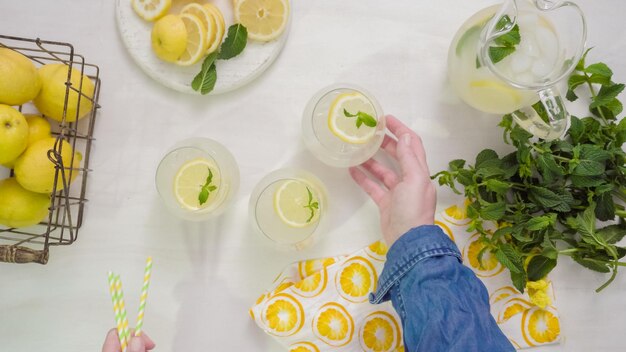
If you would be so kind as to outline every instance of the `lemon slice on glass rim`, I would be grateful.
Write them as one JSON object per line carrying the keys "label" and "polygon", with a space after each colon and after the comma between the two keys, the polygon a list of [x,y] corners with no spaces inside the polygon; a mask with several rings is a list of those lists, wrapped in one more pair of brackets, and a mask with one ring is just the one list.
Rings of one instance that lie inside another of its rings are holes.
{"label": "lemon slice on glass rim", "polygon": [[338,95],[332,103],[329,110],[328,121],[328,126],[331,133],[346,143],[355,144],[363,144],[368,142],[376,133],[376,128],[367,126],[364,123],[357,128],[356,117],[349,117],[345,115],[344,110],[352,114],[356,114],[360,112],[368,114],[378,121],[377,113],[374,106],[368,98],[359,92],[352,92]]}
{"label": "lemon slice on glass rim", "polygon": [[[316,190],[308,183],[302,180],[286,180],[277,190],[274,195],[274,209],[277,215],[282,222],[291,227],[298,228],[306,227],[317,222],[319,218],[320,207],[319,202],[319,198],[316,194]],[[308,205],[317,202],[317,208],[311,209]]]}
{"label": "lemon slice on glass rim", "polygon": [[169,10],[171,6],[171,0],[132,0],[131,4],[136,14],[145,20],[150,21],[154,21],[164,16]]}
{"label": "lemon slice on glass rim", "polygon": [[[213,204],[216,199],[220,189],[221,179],[221,175],[219,169],[215,163],[209,160],[203,158],[199,158],[190,161],[181,166],[174,179],[174,195],[179,204],[185,209],[194,211],[207,208]],[[207,201],[201,205],[199,201],[199,195],[209,175],[209,169],[213,176],[211,184],[217,187],[214,191],[210,192]]]}

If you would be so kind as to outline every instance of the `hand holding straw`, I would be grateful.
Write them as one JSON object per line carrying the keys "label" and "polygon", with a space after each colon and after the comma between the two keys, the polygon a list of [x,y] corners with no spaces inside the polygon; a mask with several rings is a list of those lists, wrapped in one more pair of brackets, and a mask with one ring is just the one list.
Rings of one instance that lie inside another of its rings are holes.
{"label": "hand holding straw", "polygon": [[118,299],[118,303],[120,314],[122,321],[122,334],[120,337],[121,342],[122,352],[126,352],[127,345],[130,339],[130,335],[126,310],[125,307],[124,297],[122,288],[120,276],[116,274],[114,278],[115,284],[115,289]]}
{"label": "hand holding straw", "polygon": [[148,288],[150,283],[150,279],[152,266],[152,257],[148,257],[146,263],[144,274],[143,284],[140,298],[140,302],[139,309],[137,319],[136,328],[134,336],[140,336],[142,331],[144,314],[147,297]]}

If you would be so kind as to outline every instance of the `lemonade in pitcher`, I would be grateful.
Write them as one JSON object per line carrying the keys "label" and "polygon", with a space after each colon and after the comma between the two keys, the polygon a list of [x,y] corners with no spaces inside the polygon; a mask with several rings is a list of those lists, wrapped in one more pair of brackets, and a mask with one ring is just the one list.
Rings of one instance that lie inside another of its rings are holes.
{"label": "lemonade in pitcher", "polygon": [[[466,21],[457,32],[451,44],[448,55],[448,75],[450,84],[463,101],[481,111],[500,115],[512,114],[518,124],[540,138],[551,139],[557,138],[565,131],[569,117],[556,85],[571,73],[583,52],[586,35],[585,21],[579,8],[571,2],[535,0],[506,0],[503,4],[490,7],[480,11]],[[530,107],[538,101],[542,104],[547,116],[541,117]]]}

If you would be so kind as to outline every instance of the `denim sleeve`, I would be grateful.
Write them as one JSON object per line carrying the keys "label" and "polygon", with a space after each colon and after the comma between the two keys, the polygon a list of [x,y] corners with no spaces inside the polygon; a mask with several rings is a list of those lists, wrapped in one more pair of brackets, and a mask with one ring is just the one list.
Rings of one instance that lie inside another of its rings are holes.
{"label": "denim sleeve", "polygon": [[387,261],[381,274],[377,290],[370,298],[371,303],[377,304],[390,299],[403,324],[405,351],[411,352],[460,351],[516,351],[499,328],[491,315],[487,290],[482,283],[469,268],[462,265],[460,252],[457,247],[442,231],[438,226],[420,226],[409,231],[393,244],[387,255]]}

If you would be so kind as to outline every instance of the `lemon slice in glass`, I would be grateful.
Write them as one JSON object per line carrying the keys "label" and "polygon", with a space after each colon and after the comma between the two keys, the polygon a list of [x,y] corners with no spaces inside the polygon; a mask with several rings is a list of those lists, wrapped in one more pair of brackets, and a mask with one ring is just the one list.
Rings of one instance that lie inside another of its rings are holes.
{"label": "lemon slice in glass", "polygon": [[[219,169],[214,162],[203,158],[199,158],[190,161],[181,166],[175,177],[174,186],[174,194],[179,204],[186,209],[195,211],[209,207],[216,198],[219,191],[221,180]],[[209,169],[213,175],[211,185],[218,187],[214,191],[210,192],[207,201],[201,205],[199,201],[199,195],[209,176]]]}
{"label": "lemon slice in glass", "polygon": [[328,120],[329,131],[346,143],[355,144],[363,144],[368,142],[375,134],[376,128],[367,126],[364,124],[357,128],[357,117],[347,117],[344,113],[344,109],[351,114],[356,114],[359,112],[365,113],[378,120],[375,108],[369,100],[362,94],[358,92],[346,93],[338,95],[332,103],[329,111]]}
{"label": "lemon slice in glass", "polygon": [[131,4],[136,14],[145,20],[150,21],[154,21],[164,16],[169,10],[171,6],[171,0],[132,0]]}
{"label": "lemon slice in glass", "polygon": [[221,10],[214,5],[209,3],[203,5],[213,17],[213,23],[215,27],[214,36],[211,41],[209,41],[207,50],[207,54],[212,53],[219,49],[223,39],[225,32],[225,22]]}
{"label": "lemon slice in glass", "polygon": [[501,111],[511,111],[510,107],[520,105],[522,102],[522,97],[519,91],[501,82],[485,79],[483,80],[477,80],[469,82],[469,88],[468,95],[470,96],[469,100],[474,102],[478,106],[484,106],[493,113],[498,113]]}
{"label": "lemon slice in glass", "polygon": [[236,21],[244,25],[248,29],[248,38],[259,41],[270,41],[281,35],[286,27],[288,21],[289,11],[289,0],[237,0],[234,4]]}
{"label": "lemon slice in glass", "polygon": [[178,65],[185,66],[193,65],[201,59],[206,54],[207,38],[207,32],[201,20],[197,16],[187,13],[180,15],[187,31],[187,45],[185,51],[176,62]]}
{"label": "lemon slice in glass", "polygon": [[212,45],[215,40],[217,27],[212,13],[208,8],[197,3],[190,3],[183,7],[180,13],[183,14],[187,13],[195,16],[200,19],[203,24],[206,31],[206,46],[209,47]]}
{"label": "lemon slice in glass", "polygon": [[[316,195],[315,189],[310,185],[304,181],[298,180],[287,180],[280,186],[274,195],[274,209],[280,220],[289,226],[297,228],[302,228],[310,225],[316,223],[319,217],[319,199]],[[314,203],[318,203],[318,209],[307,207],[307,206]]]}

